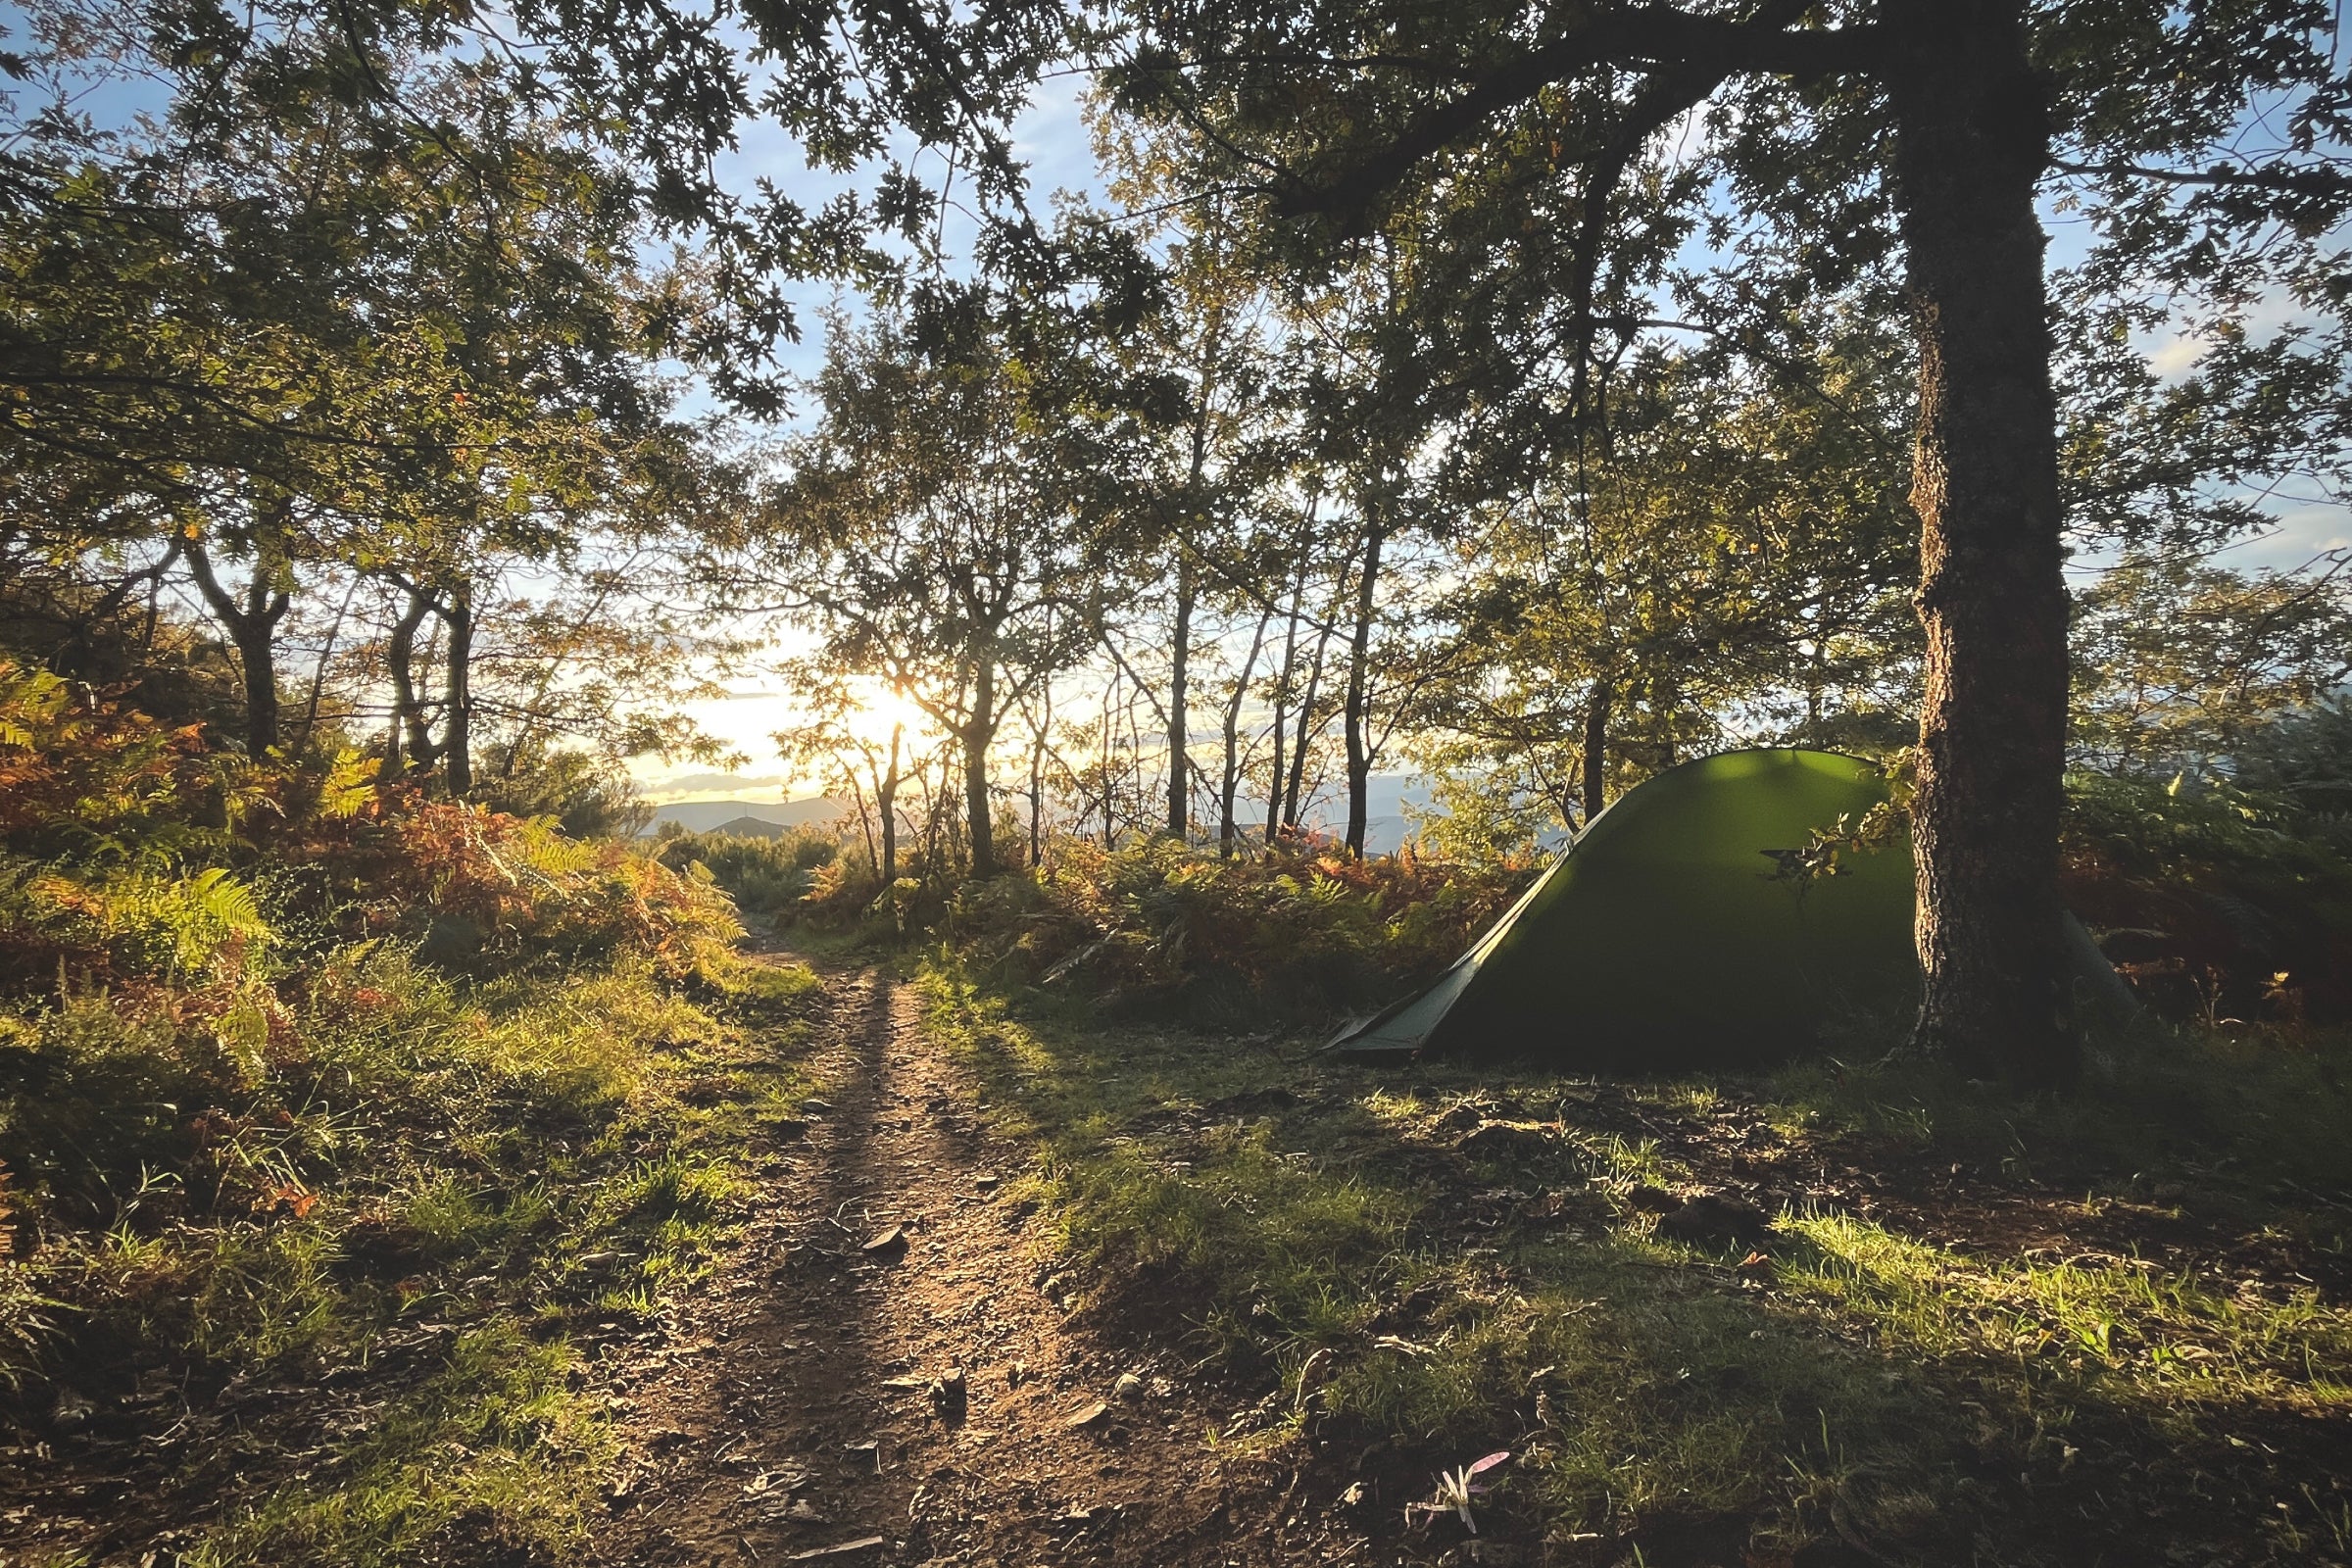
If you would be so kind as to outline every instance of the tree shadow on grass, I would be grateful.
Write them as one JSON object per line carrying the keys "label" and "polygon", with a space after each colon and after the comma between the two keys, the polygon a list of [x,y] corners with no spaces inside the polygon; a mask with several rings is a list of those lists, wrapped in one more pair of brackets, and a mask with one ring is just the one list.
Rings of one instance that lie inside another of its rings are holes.
{"label": "tree shadow on grass", "polygon": [[[934,1023],[984,1078],[1001,1127],[1041,1147],[1039,1186],[1100,1314],[1167,1338],[1268,1393],[1233,1442],[1301,1443],[1333,1490],[1361,1480],[1367,1528],[1433,1555],[1464,1532],[1446,1517],[1405,1533],[1403,1504],[1433,1496],[1433,1471],[1510,1447],[1494,1497],[1473,1501],[1485,1540],[1545,1541],[1553,1561],[1819,1562],[2323,1561],[2352,1553],[2352,1321],[2341,1300],[2294,1284],[2239,1290],[2113,1250],[2082,1257],[1949,1244],[2002,1177],[1925,1184],[1929,1147],[1811,1125],[1761,1082],[1611,1083],[1521,1070],[1421,1066],[1391,1074],[1331,1062],[1297,1042],[1220,1039],[1028,1016],[944,972],[931,976]],[[1758,1203],[1774,1221],[1767,1236],[1661,1240],[1652,1215],[1701,1188]],[[2070,1225],[2054,1189],[2013,1182],[2003,1200],[2048,1208],[2056,1234]]]}

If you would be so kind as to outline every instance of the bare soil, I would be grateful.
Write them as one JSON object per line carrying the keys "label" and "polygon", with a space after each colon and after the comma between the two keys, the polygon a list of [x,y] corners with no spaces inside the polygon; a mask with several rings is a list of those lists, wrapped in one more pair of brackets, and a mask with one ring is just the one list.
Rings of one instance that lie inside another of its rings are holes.
{"label": "bare soil", "polygon": [[923,1034],[913,995],[876,970],[828,972],[823,1039],[808,1064],[832,1086],[796,1151],[775,1160],[766,1205],[714,1279],[681,1305],[669,1345],[624,1355],[611,1378],[628,1446],[598,1561],[640,1568],[776,1563],[1257,1565],[1368,1561],[1372,1544],[1342,1521],[1305,1510],[1299,1473],[1213,1446],[1236,1397],[1171,1358],[1113,1342],[1072,1318],[1029,1233],[1039,1219],[1002,1194],[1018,1155],[994,1144],[974,1116],[980,1094]]}

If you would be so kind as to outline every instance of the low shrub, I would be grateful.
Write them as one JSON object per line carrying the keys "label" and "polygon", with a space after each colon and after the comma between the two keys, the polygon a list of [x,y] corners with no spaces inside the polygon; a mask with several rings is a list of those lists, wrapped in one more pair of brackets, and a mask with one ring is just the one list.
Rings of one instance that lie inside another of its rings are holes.
{"label": "low shrub", "polygon": [[2157,781],[2081,774],[2070,781],[2065,843],[2065,897],[2147,1002],[2170,1016],[2213,1025],[2229,1020],[2328,1024],[2352,1020],[2352,823],[2305,809],[2286,795],[2248,790],[2219,780]]}
{"label": "low shrub", "polygon": [[683,834],[663,840],[655,855],[662,864],[682,872],[698,865],[744,909],[776,914],[790,909],[818,886],[818,872],[834,867],[840,858],[841,842],[826,832],[798,827],[771,837],[720,833]]}
{"label": "low shrub", "polygon": [[1072,991],[1213,1023],[1238,1023],[1274,1014],[1305,1017],[1375,1002],[1443,971],[1507,906],[1534,872],[1532,865],[1471,866],[1435,863],[1409,855],[1358,861],[1336,851],[1304,847],[1247,858],[1218,858],[1163,839],[1109,851],[1079,843],[1062,844],[1051,870],[1009,874],[962,889],[947,909],[943,932],[974,964],[1002,980]]}

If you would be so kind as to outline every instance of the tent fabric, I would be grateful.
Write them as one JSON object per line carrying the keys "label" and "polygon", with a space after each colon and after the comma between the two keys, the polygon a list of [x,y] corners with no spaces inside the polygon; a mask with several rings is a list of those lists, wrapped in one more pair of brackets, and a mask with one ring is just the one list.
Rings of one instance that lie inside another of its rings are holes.
{"label": "tent fabric", "polygon": [[1912,860],[1906,845],[1841,858],[1835,874],[1799,880],[1782,874],[1774,853],[1804,847],[1813,831],[1855,819],[1887,796],[1883,778],[1866,762],[1839,755],[1800,750],[1753,750],[1714,756],[1678,766],[1633,789],[1590,823],[1537,884],[1430,988],[1343,1032],[1331,1045],[1350,1056],[1385,1058],[1423,1054],[1468,1057],[1534,1056],[1578,1069],[1653,1071],[1769,1059],[1811,1048],[1842,1017],[1896,1014],[1916,1003]]}

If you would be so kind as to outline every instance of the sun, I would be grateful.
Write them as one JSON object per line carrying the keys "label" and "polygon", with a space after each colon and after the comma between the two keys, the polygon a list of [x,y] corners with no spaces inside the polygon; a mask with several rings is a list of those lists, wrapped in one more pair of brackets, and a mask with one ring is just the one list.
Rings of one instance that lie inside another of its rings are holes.
{"label": "sun", "polygon": [[905,743],[910,745],[933,728],[932,720],[917,705],[879,681],[859,681],[855,688],[857,706],[846,715],[845,726],[859,740],[886,747],[895,729],[903,727]]}

